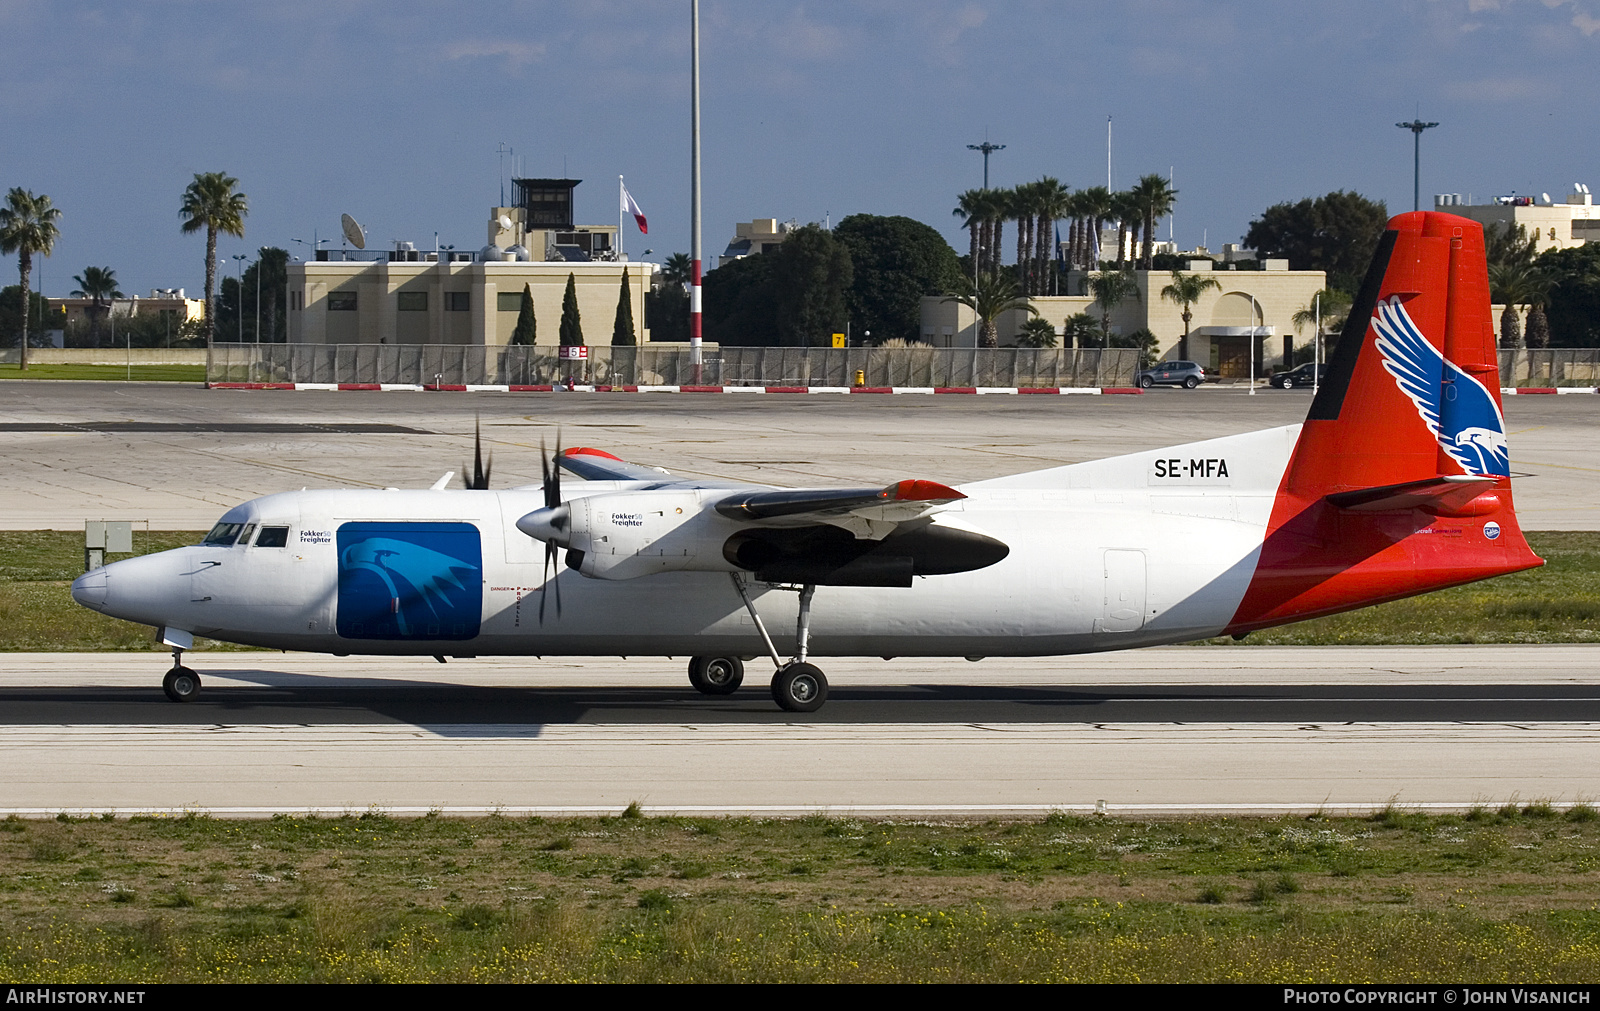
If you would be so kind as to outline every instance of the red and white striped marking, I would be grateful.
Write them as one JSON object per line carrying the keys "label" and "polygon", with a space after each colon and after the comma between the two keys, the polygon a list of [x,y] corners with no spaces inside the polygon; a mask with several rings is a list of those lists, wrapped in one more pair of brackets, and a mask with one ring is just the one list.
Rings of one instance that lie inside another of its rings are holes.
{"label": "red and white striped marking", "polygon": [[1142,394],[1142,389],[1132,387],[927,387],[715,386],[669,385],[589,385],[447,384],[309,383],[220,383],[207,383],[210,389],[324,391],[411,392],[476,392],[683,393],[770,394],[860,394],[1085,395]]}

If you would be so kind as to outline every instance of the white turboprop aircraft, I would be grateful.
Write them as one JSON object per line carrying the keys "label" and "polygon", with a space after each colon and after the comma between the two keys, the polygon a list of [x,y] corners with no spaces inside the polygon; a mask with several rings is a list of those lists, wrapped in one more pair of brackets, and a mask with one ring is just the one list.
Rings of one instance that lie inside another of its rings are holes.
{"label": "white turboprop aircraft", "polygon": [[447,490],[448,475],[428,491],[327,490],[269,495],[230,509],[201,544],[117,562],[81,576],[71,588],[76,601],[107,614],[154,626],[175,657],[163,687],[176,702],[195,698],[201,679],[180,662],[196,634],[244,644],[346,655],[690,655],[689,681],[708,695],[737,690],[746,658],[771,656],[774,700],[786,711],[814,712],[827,698],[827,681],[812,656],[1029,656],[1104,651],[1246,632],[1538,566],[1514,518],[1481,227],[1466,219],[1424,211],[1391,220],[1305,424],[968,484],[958,489],[919,479],[873,489],[789,490],[676,477],[587,448],[558,451],[542,485],[491,491],[481,465],[464,490]]}

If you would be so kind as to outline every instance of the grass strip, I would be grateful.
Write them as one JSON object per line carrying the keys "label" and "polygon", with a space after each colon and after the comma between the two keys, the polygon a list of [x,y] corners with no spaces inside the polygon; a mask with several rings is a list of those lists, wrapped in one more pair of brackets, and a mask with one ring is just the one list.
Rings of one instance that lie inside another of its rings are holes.
{"label": "grass strip", "polygon": [[25,372],[16,364],[0,364],[0,379],[49,380],[82,380],[204,383],[206,366],[173,364],[121,365],[93,364],[30,364]]}
{"label": "grass strip", "polygon": [[162,981],[388,982],[393,981],[912,981],[1585,982],[1600,974],[1600,823],[1587,805],[1563,813],[1538,802],[1436,817],[1391,807],[1371,817],[1136,821],[1056,815],[1029,822],[615,818],[560,820],[496,818],[285,817],[253,822],[191,817],[0,822],[0,974],[15,982]]}

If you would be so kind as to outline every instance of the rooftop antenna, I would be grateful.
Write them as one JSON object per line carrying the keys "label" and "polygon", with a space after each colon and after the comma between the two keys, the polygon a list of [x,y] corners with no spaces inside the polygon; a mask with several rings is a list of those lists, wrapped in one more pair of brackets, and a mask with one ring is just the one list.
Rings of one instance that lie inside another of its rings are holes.
{"label": "rooftop antenna", "polygon": [[500,206],[505,206],[505,157],[509,150],[507,145],[502,141],[497,144],[497,153],[499,157],[500,191]]}
{"label": "rooftop antenna", "polygon": [[358,250],[365,250],[366,238],[363,229],[348,213],[341,215],[341,226],[344,238]]}

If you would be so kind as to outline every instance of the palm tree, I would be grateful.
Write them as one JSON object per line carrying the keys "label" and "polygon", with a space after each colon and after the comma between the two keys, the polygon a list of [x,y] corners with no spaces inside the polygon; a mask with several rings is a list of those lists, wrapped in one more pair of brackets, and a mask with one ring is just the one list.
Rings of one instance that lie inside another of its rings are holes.
{"label": "palm tree", "polygon": [[1098,239],[1105,222],[1113,216],[1113,195],[1107,187],[1095,186],[1080,191],[1081,209],[1085,222],[1085,227],[1081,235],[1081,246],[1079,264],[1080,269],[1091,271],[1099,269]]}
{"label": "palm tree", "polygon": [[94,347],[100,347],[99,324],[103,308],[107,307],[110,300],[126,297],[117,287],[115,273],[111,268],[90,266],[80,275],[75,275],[72,279],[78,282],[79,288],[71,292],[71,296],[91,299],[90,332]]}
{"label": "palm tree", "polygon": [[1492,301],[1505,305],[1501,318],[1501,347],[1536,346],[1530,341],[1524,342],[1518,317],[1519,306],[1529,306],[1529,337],[1533,336],[1533,306],[1543,307],[1554,281],[1530,261],[1510,261],[1489,265],[1488,276]]}
{"label": "palm tree", "polygon": [[207,235],[204,300],[206,305],[204,328],[207,348],[213,344],[215,327],[214,294],[215,290],[216,236],[219,231],[242,238],[244,234],[243,220],[249,211],[247,195],[234,191],[239,181],[221,172],[197,173],[184,192],[180,215],[184,219],[181,230],[186,234],[204,229]]}
{"label": "palm tree", "polygon": [[0,210],[0,254],[18,253],[22,303],[22,324],[20,344],[20,370],[26,371],[28,346],[27,319],[29,306],[32,259],[35,252],[48,258],[59,235],[58,223],[61,211],[53,206],[48,196],[36,194],[15,186],[7,194],[5,204]]}
{"label": "palm tree", "polygon": [[979,268],[980,251],[983,247],[982,239],[984,204],[984,195],[986,191],[979,189],[970,189],[959,195],[957,205],[952,211],[953,215],[963,218],[963,227],[968,230],[970,239],[969,255],[975,273]]}
{"label": "palm tree", "polygon": [[1037,183],[1024,183],[1008,192],[1009,216],[1018,222],[1016,269],[1019,288],[1024,294],[1033,294],[1031,280],[1034,233],[1038,190]]}
{"label": "palm tree", "polygon": [[1112,310],[1118,305],[1126,301],[1140,301],[1140,295],[1136,279],[1130,270],[1103,271],[1091,278],[1089,284],[1095,302],[1102,310],[1101,328],[1102,332],[1102,347],[1109,347],[1110,331],[1109,318]]}
{"label": "palm tree", "polygon": [[1119,191],[1111,194],[1110,205],[1110,217],[1118,221],[1118,233],[1116,262],[1118,271],[1127,269],[1129,265],[1128,254],[1129,239],[1128,234],[1130,230],[1134,233],[1132,238],[1137,239],[1138,222],[1142,219],[1142,212],[1131,191]]}
{"label": "palm tree", "polygon": [[1199,301],[1204,292],[1210,289],[1221,290],[1221,284],[1216,279],[1201,273],[1186,273],[1175,270],[1171,272],[1172,282],[1161,290],[1161,298],[1179,305],[1184,326],[1183,335],[1180,339],[1178,359],[1189,360],[1188,342],[1192,317],[1190,307]]}
{"label": "palm tree", "polygon": [[1140,265],[1145,270],[1153,269],[1154,228],[1156,221],[1171,214],[1178,191],[1171,188],[1168,180],[1156,174],[1146,174],[1130,191],[1134,205],[1138,208],[1144,236]]}
{"label": "palm tree", "polygon": [[1046,176],[1037,183],[1036,225],[1037,235],[1035,246],[1039,252],[1036,268],[1035,294],[1045,295],[1053,292],[1055,284],[1045,284],[1045,276],[1055,279],[1056,273],[1054,262],[1056,254],[1055,231],[1056,221],[1073,213],[1074,201],[1073,194],[1058,179]]}
{"label": "palm tree", "polygon": [[1325,288],[1315,293],[1312,300],[1304,307],[1292,314],[1291,321],[1296,330],[1308,325],[1321,327],[1314,336],[1320,340],[1325,340],[1327,335],[1340,330],[1352,306],[1352,297],[1341,290]]}
{"label": "palm tree", "polygon": [[1031,348],[1053,348],[1057,346],[1058,336],[1054,326],[1048,321],[1039,317],[1032,317],[1023,324],[1016,339],[1016,346]]}
{"label": "palm tree", "polygon": [[1091,314],[1080,312],[1066,319],[1062,327],[1063,347],[1068,348],[1087,348],[1090,342],[1096,338],[1099,331],[1099,325]]}
{"label": "palm tree", "polygon": [[692,261],[688,254],[680,252],[669,255],[662,266],[662,283],[679,285],[686,292],[692,281]]}
{"label": "palm tree", "polygon": [[963,276],[959,288],[947,293],[942,302],[957,302],[972,309],[979,322],[977,347],[994,348],[998,346],[998,330],[996,321],[1001,314],[1013,309],[1024,309],[1031,315],[1038,312],[1020,292],[1014,278],[1002,273],[980,273],[976,284]]}

